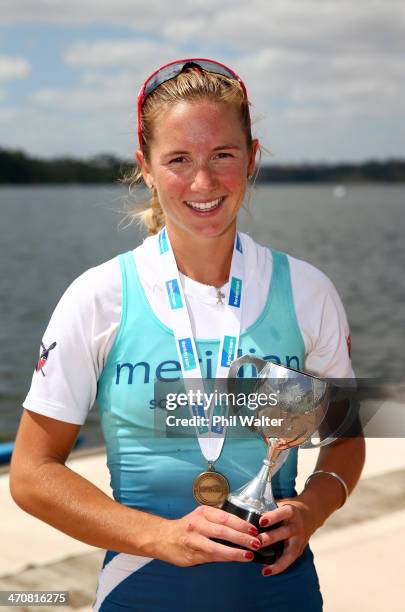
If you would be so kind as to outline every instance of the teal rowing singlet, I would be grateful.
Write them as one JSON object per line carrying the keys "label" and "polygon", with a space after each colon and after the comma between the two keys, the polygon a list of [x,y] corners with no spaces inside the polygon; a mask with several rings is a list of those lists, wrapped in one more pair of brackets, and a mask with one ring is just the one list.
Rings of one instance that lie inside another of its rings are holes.
{"label": "teal rowing singlet", "polygon": [[[173,333],[155,315],[146,297],[137,273],[134,257],[132,251],[119,256],[122,278],[122,315],[119,329],[98,384],[97,399],[107,451],[107,458],[114,498],[123,504],[169,518],[177,518],[193,510],[197,504],[192,494],[193,479],[208,467],[194,435],[183,438],[157,436],[155,428],[156,410],[162,410],[156,404],[154,396],[154,380],[180,379],[181,373]],[[288,259],[285,254],[272,250],[273,264],[272,277],[265,307],[256,322],[241,332],[238,355],[250,354],[303,370],[305,353],[303,340],[297,321],[293,301]],[[244,439],[227,436],[220,456],[214,467],[228,479],[232,491],[239,488],[257,473],[265,456],[265,445],[259,437]],[[273,490],[277,498],[294,496],[297,467],[297,449],[290,451],[287,460],[273,479]],[[215,377],[219,339],[205,340],[195,339],[203,376],[209,378]],[[242,376],[252,376],[248,366]],[[252,292],[246,299],[254,299]]]}
{"label": "teal rowing singlet", "polygon": [[[107,449],[107,458],[114,498],[123,504],[169,518],[178,518],[192,511],[197,504],[192,495],[192,484],[195,477],[207,467],[194,434],[183,437],[158,437],[155,423],[162,410],[155,402],[153,380],[182,379],[173,333],[154,314],[147,300],[137,274],[133,251],[119,256],[122,275],[122,318],[116,338],[99,381],[97,397]],[[254,563],[206,563],[184,568],[159,560],[107,550],[99,578],[94,612],[163,612],[204,612],[211,610],[250,612],[294,612],[322,612],[322,599],[311,550],[307,544],[302,555],[281,574],[266,578],[261,575],[259,566]],[[255,323],[241,333],[239,354],[251,354],[301,369],[304,365],[304,344],[297,322],[293,303],[288,260],[285,254],[273,251],[273,271],[268,297],[263,311]],[[254,435],[247,439],[231,436],[229,427],[220,457],[215,464],[216,469],[225,475],[234,491],[259,471],[265,454],[264,442]],[[293,449],[282,467],[273,478],[275,497],[294,497],[297,466],[297,450]],[[215,376],[219,339],[196,341],[203,376],[209,379]],[[243,376],[251,377],[250,367],[244,368]],[[255,299],[251,293],[246,299]]]}

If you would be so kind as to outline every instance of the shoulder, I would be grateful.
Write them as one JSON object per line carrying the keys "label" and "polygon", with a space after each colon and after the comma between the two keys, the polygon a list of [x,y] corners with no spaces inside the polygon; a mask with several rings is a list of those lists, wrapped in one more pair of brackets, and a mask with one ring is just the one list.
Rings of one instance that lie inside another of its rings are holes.
{"label": "shoulder", "polygon": [[[298,325],[304,341],[306,356],[305,366],[307,370],[319,375],[334,377],[353,377],[353,372],[351,366],[347,342],[350,333],[345,310],[339,295],[331,279],[322,271],[310,263],[285,253],[288,261],[291,281],[291,290]],[[254,272],[259,282],[266,278],[270,280],[273,270],[273,261],[272,250],[253,241],[249,236],[243,235],[243,243],[250,255],[250,264],[255,265]]]}
{"label": "shoulder", "polygon": [[69,287],[73,293],[85,295],[94,299],[101,299],[115,292],[121,288],[121,275],[118,257],[115,257],[103,263],[88,269],[75,279]]}
{"label": "shoulder", "polygon": [[318,375],[336,378],[350,378],[354,376],[351,364],[349,344],[350,331],[345,310],[340,297],[331,279],[319,269],[307,262],[289,256],[292,290],[297,320],[300,328],[306,349],[306,357],[305,364],[306,370]]}
{"label": "shoulder", "polygon": [[314,297],[326,296],[331,293],[335,294],[336,292],[334,285],[328,276],[318,268],[306,261],[287,255],[289,264],[292,285],[294,292],[299,293],[303,296]]}
{"label": "shoulder", "polygon": [[121,319],[121,279],[120,266],[116,257],[84,272],[71,283],[63,294],[55,308],[43,336],[41,345],[57,347],[46,363],[46,376],[35,370],[33,376],[30,390],[23,405],[29,409],[63,421],[80,424],[84,422],[96,396],[98,379],[105,363]]}
{"label": "shoulder", "polygon": [[64,313],[68,308],[82,313],[86,311],[91,316],[103,311],[110,310],[111,306],[119,308],[121,303],[122,282],[119,262],[117,256],[105,262],[88,269],[81,274],[71,282],[62,295],[56,308],[56,311],[63,309]]}
{"label": "shoulder", "polygon": [[339,327],[346,330],[346,336],[349,332],[346,313],[339,294],[332,280],[322,271],[313,265],[307,262],[288,255],[290,270],[292,292],[297,318],[302,330],[304,330],[319,341],[321,331],[330,328],[331,333]]}
{"label": "shoulder", "polygon": [[[306,261],[297,258],[287,253],[283,253],[287,258],[289,266],[291,280],[294,297],[300,299],[323,295],[336,292],[334,285],[327,275],[319,269]],[[242,241],[243,248],[248,260],[249,267],[259,270],[262,275],[265,270],[272,270],[273,262],[273,251],[270,247],[264,246],[258,243],[246,234],[240,233]]]}
{"label": "shoulder", "polygon": [[92,336],[110,327],[112,322],[119,322],[121,316],[122,294],[122,284],[119,260],[115,257],[101,264],[86,270],[74,280],[66,289],[60,298],[53,312],[50,323],[51,327],[57,328],[60,333],[66,325],[73,331],[74,329],[84,337]]}

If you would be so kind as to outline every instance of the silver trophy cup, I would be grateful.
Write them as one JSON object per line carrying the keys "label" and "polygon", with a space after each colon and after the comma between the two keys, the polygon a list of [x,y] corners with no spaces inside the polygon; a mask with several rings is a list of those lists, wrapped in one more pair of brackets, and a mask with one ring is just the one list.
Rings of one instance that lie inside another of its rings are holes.
{"label": "silver trophy cup", "polygon": [[[318,378],[294,369],[259,359],[249,355],[245,355],[234,361],[231,365],[228,376],[228,391],[235,389],[237,376],[240,368],[245,365],[250,364],[256,367],[258,375],[253,392],[258,398],[260,393],[273,398],[272,402],[264,403],[252,411],[256,422],[254,428],[266,443],[267,453],[259,473],[249,482],[237,490],[229,494],[221,509],[238,516],[255,525],[259,533],[280,527],[280,522],[265,528],[260,527],[259,520],[264,513],[277,508],[272,489],[271,477],[282,463],[282,455],[286,456],[288,449],[298,446],[312,447],[324,445],[333,441],[335,437],[326,437],[318,444],[312,444],[311,437],[318,429],[326,415],[330,400],[330,384]],[[283,552],[284,545],[281,541],[255,552],[254,562],[272,564]],[[273,404],[275,395],[278,403]]]}

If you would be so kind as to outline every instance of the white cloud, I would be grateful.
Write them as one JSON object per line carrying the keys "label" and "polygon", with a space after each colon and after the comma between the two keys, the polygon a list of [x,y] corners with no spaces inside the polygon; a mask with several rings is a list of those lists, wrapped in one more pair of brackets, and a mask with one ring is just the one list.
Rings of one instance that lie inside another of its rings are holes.
{"label": "white cloud", "polygon": [[178,57],[179,52],[174,46],[142,40],[127,41],[117,40],[101,40],[95,43],[81,41],[70,46],[63,54],[63,59],[67,65],[80,69],[78,84],[68,89],[50,88],[37,90],[32,94],[31,99],[34,104],[51,108],[72,112],[91,111],[95,109],[117,109],[121,108],[123,112],[135,109],[137,95],[142,83],[154,67]]}
{"label": "white cloud", "polygon": [[51,112],[46,108],[22,106],[18,107],[4,107],[0,111],[0,131],[2,139],[2,146],[18,149],[23,149],[31,154],[48,157],[52,156],[71,155],[77,157],[84,157],[105,152],[115,153],[121,157],[132,157],[137,144],[136,124],[133,117],[115,113],[100,112],[96,110],[84,118],[79,119],[74,115],[65,115],[61,113]]}
{"label": "white cloud", "polygon": [[[394,99],[401,94],[401,82],[405,84],[405,71],[401,56],[380,53],[360,54],[355,53],[335,54],[320,54],[312,49],[306,51],[279,46],[264,46],[248,53],[244,53],[230,63],[242,76],[246,82],[250,96],[261,111],[264,99],[274,104],[275,99],[281,96],[285,106],[308,104],[321,104],[331,109],[345,101],[346,109],[353,100],[353,113],[355,109],[356,92],[369,91],[373,81],[374,112],[384,114],[388,101],[393,99],[388,111],[401,109]],[[145,77],[153,67],[184,54],[173,46],[161,45],[146,41],[120,41],[108,40],[95,43],[80,42],[67,49],[64,56],[66,62],[77,67],[100,69],[126,66],[133,67],[132,74],[107,77],[102,73],[98,78],[93,71],[93,83],[87,83],[90,88],[95,81],[104,82],[103,89],[108,88],[108,79],[112,80],[114,92],[108,91],[100,103],[105,106],[119,100],[123,103],[133,95],[133,87],[128,91],[128,82],[134,83],[134,88],[139,87]],[[50,100],[49,92],[37,94],[36,101]],[[127,90],[120,98],[117,89]],[[365,110],[362,102],[358,107],[360,113]],[[92,96],[81,90],[86,99]],[[81,81],[86,85],[86,76]],[[78,95],[76,90],[72,95]]]}
{"label": "white cloud", "polygon": [[83,78],[77,87],[66,89],[42,89],[32,93],[31,100],[35,105],[61,111],[65,111],[77,113],[118,108],[130,108],[135,105],[138,88],[133,74],[126,72],[112,75],[104,75],[96,73],[84,73]]}
{"label": "white cloud", "polygon": [[145,40],[138,40],[105,40],[92,43],[82,41],[74,44],[65,51],[63,58],[67,65],[77,67],[89,67],[93,68],[102,67],[128,66],[133,68],[144,65],[149,66],[153,66],[159,56],[163,64],[168,56],[174,56],[176,51],[172,45],[164,45]]}
{"label": "white cloud", "polygon": [[127,109],[135,110],[137,94],[142,83],[154,68],[182,55],[180,51],[174,45],[142,40],[101,40],[94,43],[82,41],[75,43],[65,50],[62,58],[68,66],[80,69],[78,84],[68,89],[49,88],[37,90],[32,94],[31,99],[35,105],[72,112],[90,111],[94,109],[116,109],[121,108],[124,113]]}
{"label": "white cloud", "polygon": [[[155,31],[171,19],[175,19],[180,16],[191,17],[197,13],[208,14],[218,10],[218,3],[214,0],[195,0],[179,2],[175,0],[168,2],[164,0],[149,0],[143,3],[132,0],[71,0],[67,3],[63,0],[19,0],[18,4],[13,0],[2,0],[1,10],[3,23],[51,23],[72,24],[100,24],[132,26],[138,30],[147,27]],[[221,6],[231,6],[236,3],[231,0],[222,0]]]}
{"label": "white cloud", "polygon": [[126,101],[122,91],[109,91],[102,94],[93,90],[80,89],[64,91],[62,90],[45,89],[37,92],[32,96],[33,102],[41,106],[56,109],[63,111],[76,112],[90,111],[96,109],[107,108],[111,108],[122,105]]}
{"label": "white cloud", "polygon": [[329,116],[332,120],[336,115],[343,114],[356,115],[364,117],[379,117],[383,119],[404,117],[404,110],[402,102],[405,96],[405,67],[401,56],[379,53],[364,55],[349,53],[324,56],[310,50],[301,52],[278,47],[259,50],[240,57],[237,67],[241,75],[246,75],[246,83],[249,94],[254,104],[253,114],[263,114],[267,117],[287,113],[290,118],[295,112],[301,117],[319,115]]}
{"label": "white cloud", "polygon": [[[356,78],[368,80],[370,72],[375,77],[376,58],[382,69],[381,76],[385,83],[391,78],[404,78],[402,54],[405,49],[405,38],[403,34],[405,22],[405,3],[398,0],[369,0],[365,3],[346,0],[252,0],[248,4],[241,0],[224,0],[218,5],[212,0],[191,0],[187,2],[166,2],[162,0],[150,0],[146,3],[135,3],[131,0],[72,0],[68,3],[58,0],[20,0],[17,11],[13,0],[5,0],[2,10],[6,19],[22,20],[32,17],[37,20],[67,22],[72,19],[90,23],[126,24],[142,32],[143,40],[134,32],[134,40],[105,40],[90,43],[85,41],[75,43],[65,51],[64,60],[70,66],[80,68],[133,67],[145,66],[144,75],[153,67],[176,57],[187,55],[184,49],[179,51],[179,43],[197,46],[203,54],[227,61],[240,70],[247,82],[253,82],[248,91],[274,94],[282,91],[288,98],[288,91],[305,88],[304,79],[313,89],[328,88],[328,82],[338,80],[342,87],[348,82],[358,66]],[[160,38],[158,43],[145,40],[147,35]],[[221,58],[214,51],[221,48]]]}
{"label": "white cloud", "polygon": [[110,26],[128,26],[138,32],[147,33],[155,37],[166,37],[177,45],[179,41],[193,43],[198,42],[212,48],[212,44],[230,48],[247,50],[267,45],[318,51],[324,53],[378,50],[404,51],[405,47],[404,27],[405,23],[405,3],[400,0],[371,0],[355,2],[350,0],[251,0],[247,3],[243,0],[189,0],[183,1],[149,0],[143,3],[129,0],[55,0],[3,0],[0,11],[2,23],[50,23],[82,25],[106,24]]}
{"label": "white cloud", "polygon": [[6,81],[25,78],[29,73],[30,69],[30,65],[28,61],[22,58],[2,55],[0,57],[0,81]]}
{"label": "white cloud", "polygon": [[245,50],[264,45],[281,46],[293,49],[315,50],[330,53],[357,50],[405,48],[403,29],[405,21],[405,6],[398,0],[355,2],[351,0],[271,0],[252,0],[248,2],[221,3],[215,11],[197,11],[192,18],[186,14],[163,21],[163,31],[166,36],[174,39],[180,35],[182,41],[202,41],[213,43],[225,40],[227,45],[236,49]]}
{"label": "white cloud", "polygon": [[[71,69],[76,69],[76,82],[68,88],[48,86],[33,92],[29,99],[34,114],[45,127],[47,114],[54,127],[59,116],[60,132],[72,146],[75,142],[72,134],[80,135],[76,126],[88,126],[95,114],[100,126],[104,115],[105,129],[117,130],[128,117],[134,118],[137,92],[145,77],[157,66],[173,59],[193,54],[217,58],[233,67],[245,81],[253,105],[253,117],[263,117],[255,128],[260,136],[282,144],[281,149],[285,155],[285,137],[292,148],[288,155],[308,155],[307,144],[317,134],[316,148],[319,156],[323,140],[336,139],[335,154],[343,152],[345,132],[349,143],[353,139],[359,124],[363,125],[362,137],[347,147],[347,158],[362,146],[372,148],[373,136],[380,146],[379,134],[386,132],[386,148],[380,147],[375,150],[388,151],[391,137],[393,152],[405,149],[392,125],[405,119],[402,101],[405,97],[405,64],[403,60],[405,49],[405,3],[401,0],[275,0],[221,0],[195,0],[181,1],[149,0],[145,3],[128,0],[30,0],[2,0],[0,11],[1,23],[17,23],[95,26],[102,24],[109,27],[110,36],[104,40],[86,41],[86,28],[80,30],[80,39],[63,50],[61,60]],[[125,38],[114,38],[114,26],[128,26]],[[100,145],[101,135],[94,133],[92,146]],[[55,152],[56,140],[49,136],[47,145]],[[368,120],[369,134],[364,137]]]}

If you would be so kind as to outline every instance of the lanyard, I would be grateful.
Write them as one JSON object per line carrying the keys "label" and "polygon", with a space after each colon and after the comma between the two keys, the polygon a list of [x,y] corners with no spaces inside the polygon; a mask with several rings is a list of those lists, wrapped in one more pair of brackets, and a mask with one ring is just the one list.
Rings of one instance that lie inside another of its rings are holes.
{"label": "lanyard", "polygon": [[[157,236],[157,243],[159,256],[161,263],[160,269],[171,318],[171,322],[183,377],[186,391],[203,392],[203,380],[191,324],[175,258],[165,226]],[[227,378],[230,365],[237,355],[240,334],[244,283],[244,259],[242,245],[239,235],[236,233],[230,272],[230,279],[224,307],[228,310],[224,332],[221,338],[216,371],[216,379]],[[202,454],[209,464],[214,463],[220,455],[225,440],[226,424],[213,424],[213,415],[223,415],[224,409],[222,405],[214,405],[209,412],[205,410],[204,404],[189,404],[190,415],[203,417],[208,420],[208,427],[202,426],[196,426],[196,433]]]}

